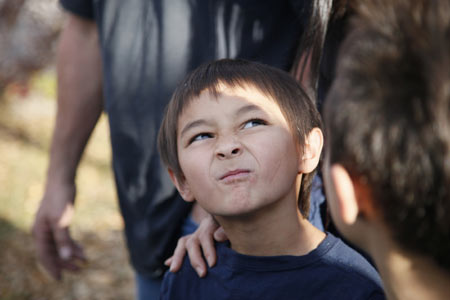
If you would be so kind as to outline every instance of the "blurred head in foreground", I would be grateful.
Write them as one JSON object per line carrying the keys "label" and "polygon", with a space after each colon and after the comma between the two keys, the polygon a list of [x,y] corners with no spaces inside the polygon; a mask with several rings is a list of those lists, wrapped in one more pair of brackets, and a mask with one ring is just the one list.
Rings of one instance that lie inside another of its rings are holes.
{"label": "blurred head in foreground", "polygon": [[[449,293],[450,254],[450,1],[401,1],[377,0],[373,1],[361,1],[355,8],[357,15],[351,24],[349,33],[340,51],[336,77],[325,104],[324,119],[326,131],[326,143],[325,176],[328,199],[333,218],[339,230],[350,240],[370,253],[374,258],[389,291],[392,287],[391,296],[398,292],[385,281],[393,280],[395,273],[410,268],[412,272],[419,270],[436,270],[425,275],[430,278],[422,280],[422,284],[446,282],[445,293]],[[440,279],[435,279],[431,274],[443,273]]]}

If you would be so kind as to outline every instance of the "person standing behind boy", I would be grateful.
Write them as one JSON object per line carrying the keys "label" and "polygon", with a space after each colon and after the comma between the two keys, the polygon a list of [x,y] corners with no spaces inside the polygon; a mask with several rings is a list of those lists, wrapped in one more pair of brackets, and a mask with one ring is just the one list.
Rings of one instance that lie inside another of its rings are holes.
{"label": "person standing behind boy", "polygon": [[190,71],[202,63],[223,57],[238,57],[260,61],[285,70],[290,69],[309,14],[310,1],[285,0],[255,1],[231,0],[222,1],[154,0],[59,0],[69,15],[60,39],[58,62],[58,110],[52,142],[46,187],[33,227],[37,257],[53,277],[60,279],[64,272],[79,269],[79,260],[85,260],[81,247],[73,240],[69,231],[76,193],[75,179],[78,165],[86,144],[103,109],[107,113],[110,127],[112,162],[120,207],[125,226],[125,235],[130,258],[136,277],[138,299],[157,299],[160,281],[165,269],[163,262],[172,252],[181,233],[196,225],[190,220],[199,221],[197,210],[184,202],[178,194],[159,158],[156,147],[156,137],[165,107],[177,83]]}
{"label": "person standing behind boy", "polygon": [[337,75],[325,105],[325,122],[327,130],[327,144],[324,174],[329,205],[335,223],[342,234],[372,256],[383,280],[388,299],[450,299],[450,33],[450,1],[401,1],[379,0],[363,3],[358,9],[358,18],[351,23],[353,27],[343,45],[338,60]]}
{"label": "person standing behind boy", "polygon": [[201,66],[188,75],[175,90],[161,126],[158,138],[158,149],[173,181],[184,200],[197,203],[215,218],[229,238],[229,243],[222,243],[217,246],[218,257],[216,267],[209,269],[205,278],[199,278],[187,259],[178,273],[166,272],[161,291],[161,299],[384,299],[380,280],[376,271],[364,258],[330,233],[326,234],[313,226],[298,209],[309,200],[301,189],[302,178],[314,172],[319,161],[323,142],[320,116],[314,104],[291,76],[280,70],[253,62],[225,59]]}

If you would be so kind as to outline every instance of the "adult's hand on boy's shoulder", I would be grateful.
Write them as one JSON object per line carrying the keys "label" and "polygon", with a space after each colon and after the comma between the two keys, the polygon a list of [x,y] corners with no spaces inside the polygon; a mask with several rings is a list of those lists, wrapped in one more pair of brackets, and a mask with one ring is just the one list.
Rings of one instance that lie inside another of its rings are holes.
{"label": "adult's hand on boy's shoulder", "polygon": [[165,264],[170,267],[170,272],[177,272],[181,267],[185,255],[187,251],[192,266],[200,277],[204,277],[208,271],[205,262],[205,258],[209,267],[214,266],[217,259],[214,241],[215,240],[219,242],[224,241],[228,239],[223,230],[212,217],[209,215],[202,220],[197,230],[193,233],[180,238],[175,249],[173,256],[166,260]]}

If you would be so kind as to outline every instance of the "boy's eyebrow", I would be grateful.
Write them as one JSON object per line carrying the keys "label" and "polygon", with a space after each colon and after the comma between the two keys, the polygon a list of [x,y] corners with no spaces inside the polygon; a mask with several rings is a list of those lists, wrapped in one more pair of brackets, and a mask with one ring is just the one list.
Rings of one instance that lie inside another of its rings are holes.
{"label": "boy's eyebrow", "polygon": [[[204,119],[199,119],[188,123],[181,131],[180,136],[182,136],[189,130],[195,127],[203,125],[208,125],[211,123]],[[243,106],[236,111],[236,115],[240,115],[253,111],[259,111],[261,110],[258,106],[253,104]]]}
{"label": "boy's eyebrow", "polygon": [[180,134],[180,136],[182,136],[189,130],[195,127],[203,125],[207,125],[210,123],[203,119],[199,119],[188,123],[182,130]]}
{"label": "boy's eyebrow", "polygon": [[239,115],[244,114],[248,112],[255,111],[261,111],[260,107],[257,107],[259,106],[253,104],[249,104],[249,105],[244,106],[237,110],[236,114]]}

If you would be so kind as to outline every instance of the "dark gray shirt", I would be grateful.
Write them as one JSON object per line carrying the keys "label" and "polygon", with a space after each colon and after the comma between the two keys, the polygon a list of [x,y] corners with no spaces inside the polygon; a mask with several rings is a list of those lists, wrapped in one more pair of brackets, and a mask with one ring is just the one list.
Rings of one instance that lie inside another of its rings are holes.
{"label": "dark gray shirt", "polygon": [[132,263],[138,272],[155,277],[163,274],[163,260],[171,255],[179,235],[181,224],[191,208],[178,195],[160,161],[156,145],[156,138],[165,107],[176,85],[188,72],[202,63],[221,58],[241,58],[262,62],[285,70],[289,69],[306,23],[308,1],[258,0],[147,0],[60,0],[65,9],[80,16],[95,20],[99,29],[103,65],[105,108],[109,118],[113,157],[113,165],[121,211],[125,221],[125,230]]}

